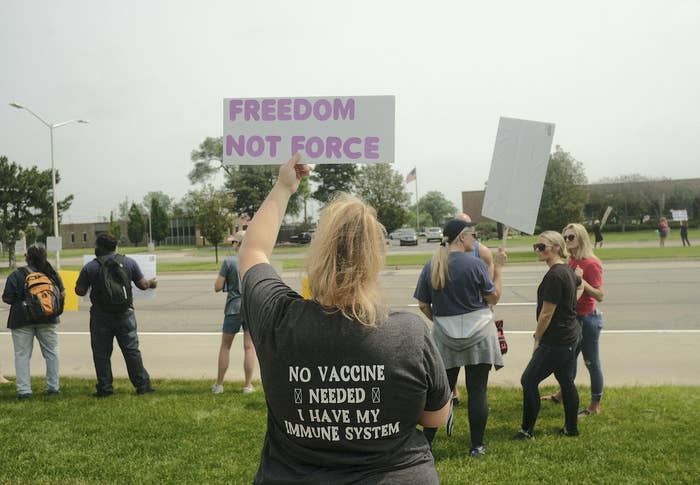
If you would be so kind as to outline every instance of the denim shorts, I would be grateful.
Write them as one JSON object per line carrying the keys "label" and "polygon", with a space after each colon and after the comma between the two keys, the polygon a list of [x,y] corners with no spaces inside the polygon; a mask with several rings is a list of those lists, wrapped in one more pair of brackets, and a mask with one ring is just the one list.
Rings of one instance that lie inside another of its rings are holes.
{"label": "denim shorts", "polygon": [[225,315],[222,332],[225,334],[238,334],[242,326],[244,332],[248,332],[248,327],[247,323],[242,321],[240,314],[235,314],[231,315]]}

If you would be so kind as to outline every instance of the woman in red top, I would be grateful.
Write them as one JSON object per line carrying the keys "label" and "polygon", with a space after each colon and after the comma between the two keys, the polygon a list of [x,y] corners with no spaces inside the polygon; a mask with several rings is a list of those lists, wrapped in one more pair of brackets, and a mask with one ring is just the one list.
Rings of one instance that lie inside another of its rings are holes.
{"label": "woman in red top", "polygon": [[[566,226],[563,231],[563,236],[566,242],[567,249],[571,255],[568,263],[583,280],[584,291],[577,303],[576,314],[582,329],[582,338],[577,351],[582,352],[585,364],[589,371],[591,383],[591,404],[579,412],[579,416],[589,416],[600,412],[600,403],[603,392],[603,377],[599,354],[599,337],[603,324],[602,315],[596,310],[596,302],[602,301],[604,297],[601,262],[594,254],[588,233],[582,224],[573,223]],[[557,402],[561,402],[561,390],[553,395],[542,399]]]}
{"label": "woman in red top", "polygon": [[659,236],[660,240],[660,247],[665,247],[665,242],[670,232],[670,228],[666,218],[665,217],[661,217],[659,222],[658,229]]}

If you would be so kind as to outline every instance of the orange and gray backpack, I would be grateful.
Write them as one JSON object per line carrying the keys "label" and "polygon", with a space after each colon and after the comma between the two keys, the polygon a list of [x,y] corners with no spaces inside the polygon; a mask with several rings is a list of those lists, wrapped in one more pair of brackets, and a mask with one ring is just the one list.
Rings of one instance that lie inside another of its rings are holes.
{"label": "orange and gray backpack", "polygon": [[50,320],[60,315],[63,311],[63,299],[59,288],[55,282],[48,276],[41,272],[36,271],[32,272],[27,266],[19,269],[21,269],[25,276],[24,297],[22,302],[22,306],[26,320],[33,323],[46,323]]}

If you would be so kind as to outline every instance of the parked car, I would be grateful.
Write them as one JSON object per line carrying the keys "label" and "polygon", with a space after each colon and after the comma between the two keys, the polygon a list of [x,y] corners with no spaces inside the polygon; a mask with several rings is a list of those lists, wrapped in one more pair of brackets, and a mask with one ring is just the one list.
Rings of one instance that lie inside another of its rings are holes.
{"label": "parked car", "polygon": [[441,228],[437,227],[430,227],[425,230],[426,243],[427,242],[435,241],[439,242],[442,240],[443,234]]}
{"label": "parked car", "polygon": [[407,229],[399,236],[399,240],[400,246],[411,245],[418,245],[418,237],[416,233],[413,229]]}
{"label": "parked car", "polygon": [[402,228],[396,230],[389,234],[389,236],[388,236],[390,240],[394,240],[399,239],[401,235],[407,231],[411,231],[413,229],[406,228]]}
{"label": "parked car", "polygon": [[294,235],[289,238],[289,242],[301,244],[307,244],[311,242],[312,237],[310,233],[306,232],[302,232],[295,235]]}

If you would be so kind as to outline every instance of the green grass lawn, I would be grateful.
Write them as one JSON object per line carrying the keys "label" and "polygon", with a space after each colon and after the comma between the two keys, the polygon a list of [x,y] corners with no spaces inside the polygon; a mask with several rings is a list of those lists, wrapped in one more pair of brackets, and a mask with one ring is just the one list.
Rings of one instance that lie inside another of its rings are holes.
{"label": "green grass lawn", "polygon": [[[228,383],[226,394],[214,395],[209,392],[210,381],[155,380],[156,394],[136,396],[127,380],[116,380],[114,397],[101,400],[92,399],[93,380],[64,377],[62,395],[49,397],[38,395],[28,401],[16,402],[12,385],[0,386],[0,441],[3,450],[0,471],[0,483],[250,483],[257,468],[266,425],[266,408],[263,394],[241,395],[241,383]],[[579,438],[564,438],[555,434],[563,423],[562,405],[543,404],[536,430],[536,441],[523,443],[509,440],[519,426],[521,410],[521,389],[497,388],[489,390],[490,412],[486,438],[489,454],[476,460],[468,457],[468,430],[465,404],[457,408],[454,436],[447,438],[442,429],[435,440],[434,453],[442,483],[453,484],[476,483],[696,483],[700,473],[697,442],[700,435],[700,387],[632,387],[606,389],[604,413],[581,421]],[[584,401],[589,390],[580,388]],[[35,392],[42,382],[34,381]]]}

